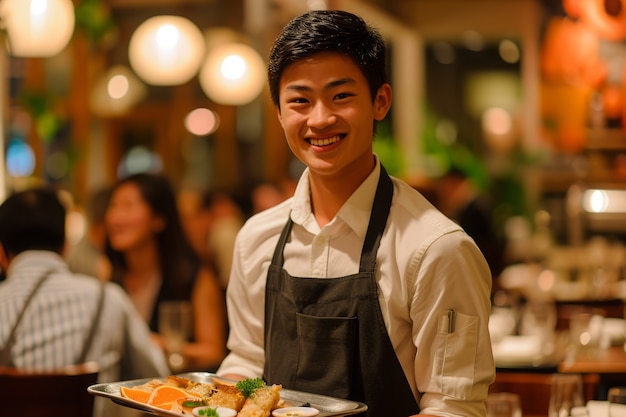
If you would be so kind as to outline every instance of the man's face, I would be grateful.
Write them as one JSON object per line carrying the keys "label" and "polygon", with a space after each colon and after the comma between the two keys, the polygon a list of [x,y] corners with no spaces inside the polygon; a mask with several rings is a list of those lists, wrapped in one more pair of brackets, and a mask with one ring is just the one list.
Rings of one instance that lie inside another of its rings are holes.
{"label": "man's face", "polygon": [[296,157],[309,167],[311,174],[346,180],[352,177],[364,178],[373,168],[372,145],[374,120],[382,120],[389,109],[391,98],[391,88],[386,84],[380,88],[373,104],[367,79],[351,59],[338,53],[323,52],[289,65],[282,74],[279,89],[280,108],[278,115],[289,145]]}

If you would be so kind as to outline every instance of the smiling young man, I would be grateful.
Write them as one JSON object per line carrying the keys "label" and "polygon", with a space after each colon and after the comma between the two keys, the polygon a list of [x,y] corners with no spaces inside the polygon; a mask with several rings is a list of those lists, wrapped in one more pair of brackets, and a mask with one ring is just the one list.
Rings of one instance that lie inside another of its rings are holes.
{"label": "smiling young man", "polygon": [[392,91],[386,80],[386,48],[380,34],[358,17],[342,11],[312,11],[290,21],[272,47],[269,65],[270,91],[288,143],[294,155],[307,166],[292,198],[249,219],[238,235],[228,290],[228,305],[230,329],[229,353],[217,373],[237,378],[262,376],[267,382],[281,384],[286,388],[350,399],[368,404],[367,416],[408,416],[416,414],[484,416],[486,394],[495,374],[488,330],[490,306],[491,274],[482,254],[464,231],[429,204],[423,196],[402,181],[388,176],[372,149],[376,122],[384,119],[391,105]]}

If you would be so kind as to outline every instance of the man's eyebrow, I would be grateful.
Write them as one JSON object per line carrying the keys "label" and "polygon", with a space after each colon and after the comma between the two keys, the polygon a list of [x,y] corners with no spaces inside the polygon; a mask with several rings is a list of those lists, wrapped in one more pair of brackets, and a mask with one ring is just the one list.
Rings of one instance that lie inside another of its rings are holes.
{"label": "man's eyebrow", "polygon": [[[328,90],[347,84],[355,83],[355,80],[351,78],[342,78],[340,79],[334,80],[325,85],[323,89]],[[285,88],[288,90],[305,92],[309,92],[313,89],[307,86],[294,84],[295,85],[289,85]]]}
{"label": "man's eyebrow", "polygon": [[342,78],[328,83],[325,87],[326,90],[340,86],[347,84],[355,83],[355,80],[351,78]]}

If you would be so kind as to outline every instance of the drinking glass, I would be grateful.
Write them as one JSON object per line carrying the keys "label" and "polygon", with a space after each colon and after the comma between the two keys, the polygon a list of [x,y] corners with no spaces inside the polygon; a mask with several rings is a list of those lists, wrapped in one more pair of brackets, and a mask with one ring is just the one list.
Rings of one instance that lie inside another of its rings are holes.
{"label": "drinking glass", "polygon": [[557,320],[557,312],[554,302],[538,300],[531,300],[523,307],[522,312],[520,331],[521,335],[531,336],[535,338],[541,347],[541,354],[542,358],[547,358],[554,354],[555,348],[555,332]]}
{"label": "drinking glass", "polygon": [[552,374],[548,417],[568,417],[573,407],[584,406],[583,391],[582,376],[578,374]]}
{"label": "drinking glass", "polygon": [[609,417],[626,417],[626,387],[611,387],[608,391],[608,395],[607,397],[609,405]]}
{"label": "drinking glass", "polygon": [[584,311],[573,315],[570,319],[570,323],[569,327],[571,340],[576,350],[576,353],[580,355],[588,355],[592,356],[598,353],[601,347],[601,340],[603,328],[603,316],[589,311]]}
{"label": "drinking glass", "polygon": [[522,413],[519,394],[503,392],[501,393],[493,393],[489,394],[486,403],[487,417],[521,417]]}
{"label": "drinking glass", "polygon": [[192,333],[192,310],[191,303],[187,301],[166,301],[159,304],[159,334],[163,337],[170,367],[174,370],[182,368],[184,364],[184,358],[181,353],[183,345],[188,341]]}

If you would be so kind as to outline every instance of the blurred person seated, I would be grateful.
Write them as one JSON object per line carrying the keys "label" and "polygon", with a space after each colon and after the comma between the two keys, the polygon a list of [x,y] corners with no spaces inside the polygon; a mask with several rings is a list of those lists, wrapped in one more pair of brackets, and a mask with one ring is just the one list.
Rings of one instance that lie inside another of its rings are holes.
{"label": "blurred person seated", "polygon": [[165,177],[146,173],[138,173],[120,180],[114,185],[105,218],[107,233],[106,251],[112,266],[112,280],[125,288],[134,304],[153,332],[154,339],[165,349],[165,340],[159,333],[159,304],[164,301],[182,300],[191,302],[193,314],[193,337],[182,348],[181,354],[186,363],[180,367],[189,370],[194,369],[213,370],[226,355],[226,337],[227,329],[224,294],[214,273],[201,262],[185,235],[177,207],[174,189]]}
{"label": "blurred person seated", "polygon": [[[89,361],[96,361],[100,366],[99,382],[112,382],[120,380],[167,376],[169,370],[162,352],[151,340],[148,327],[138,314],[129,298],[120,287],[112,283],[102,283],[92,277],[71,273],[62,255],[66,240],[66,211],[54,190],[42,188],[34,188],[11,195],[0,207],[0,265],[7,274],[7,280],[0,284],[0,349],[1,365],[36,371],[46,371]],[[94,415],[123,415],[125,410],[108,400],[97,398]],[[35,401],[38,394],[32,393]]]}
{"label": "blurred person seated", "polygon": [[488,198],[479,192],[470,178],[461,169],[452,167],[438,182],[436,200],[438,208],[447,216],[461,226],[470,237],[474,240],[489,264],[493,277],[497,277],[503,269],[504,243],[498,236],[492,225],[492,205]]}
{"label": "blurred person seated", "polygon": [[275,206],[292,196],[295,190],[296,181],[289,179],[285,179],[276,183],[272,182],[265,182],[257,184],[253,189],[251,194],[252,204],[252,214],[255,214]]}
{"label": "blurred person seated", "polygon": [[66,257],[69,268],[73,272],[96,277],[102,280],[108,279],[111,275],[111,266],[104,252],[106,236],[106,231],[104,223],[104,218],[110,195],[110,187],[104,186],[93,191],[89,194],[85,209],[86,226],[84,235],[76,244],[69,246]]}
{"label": "blurred person seated", "polygon": [[179,191],[176,195],[179,214],[184,231],[191,246],[203,262],[213,268],[214,259],[208,247],[209,231],[212,222],[210,208],[204,204],[203,191],[193,188],[186,188]]}
{"label": "blurred person seated", "polygon": [[245,216],[242,208],[235,198],[230,195],[226,192],[219,191],[205,193],[202,202],[203,207],[208,207],[211,217],[211,222],[208,235],[208,247],[214,260],[214,264],[218,274],[222,287],[226,289],[228,282],[233,259],[233,254],[236,237],[245,220]]}

